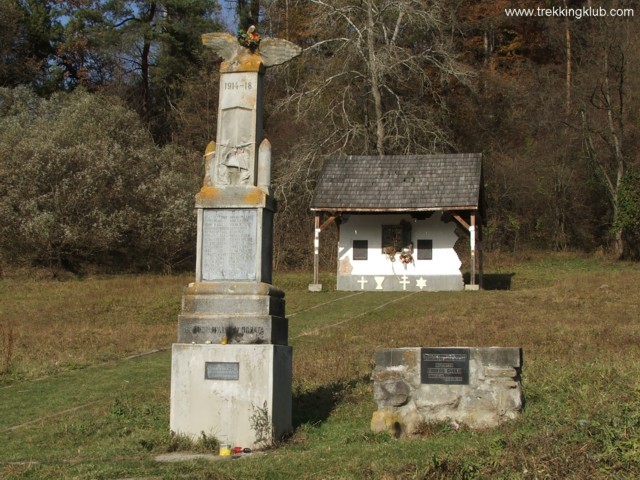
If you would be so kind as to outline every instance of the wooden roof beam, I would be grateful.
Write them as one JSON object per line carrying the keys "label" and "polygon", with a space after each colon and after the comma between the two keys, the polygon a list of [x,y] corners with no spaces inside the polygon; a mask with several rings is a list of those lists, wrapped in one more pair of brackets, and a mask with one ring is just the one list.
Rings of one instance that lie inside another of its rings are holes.
{"label": "wooden roof beam", "polygon": [[323,231],[327,228],[339,218],[339,216],[337,215],[331,215],[328,219],[321,224],[319,228],[321,230],[319,231]]}
{"label": "wooden roof beam", "polygon": [[453,216],[458,222],[461,226],[463,226],[468,232],[470,229],[470,225],[458,214],[453,214]]}

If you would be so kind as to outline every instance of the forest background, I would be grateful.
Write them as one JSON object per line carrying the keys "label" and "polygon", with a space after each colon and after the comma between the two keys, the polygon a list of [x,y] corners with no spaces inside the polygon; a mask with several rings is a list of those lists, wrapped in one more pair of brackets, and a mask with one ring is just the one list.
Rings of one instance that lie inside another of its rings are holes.
{"label": "forest background", "polygon": [[[482,152],[487,203],[484,249],[496,251],[529,248],[607,252],[622,258],[640,258],[640,77],[639,8],[633,0],[518,0],[224,0],[0,0],[0,266],[45,266],[54,272],[191,270],[195,255],[194,195],[202,183],[204,146],[215,137],[219,60],[199,42],[201,33],[247,26],[253,20],[262,36],[283,37],[303,47],[303,55],[289,64],[271,69],[265,77],[265,131],[273,146],[273,182],[279,205],[275,233],[275,269],[310,268],[313,234],[309,203],[325,155],[419,154],[441,152]],[[335,266],[335,243],[329,238],[322,243],[324,266]]]}

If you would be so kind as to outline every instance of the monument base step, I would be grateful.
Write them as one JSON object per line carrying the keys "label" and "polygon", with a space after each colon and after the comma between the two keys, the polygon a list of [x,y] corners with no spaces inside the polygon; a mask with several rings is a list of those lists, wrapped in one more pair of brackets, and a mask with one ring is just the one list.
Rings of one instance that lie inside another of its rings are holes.
{"label": "monument base step", "polygon": [[244,281],[204,281],[200,282],[191,282],[184,290],[184,295],[220,294],[224,294],[231,295],[235,294],[242,295],[266,295],[279,298],[284,298],[285,294],[282,290],[270,284],[262,282]]}
{"label": "monument base step", "polygon": [[190,343],[203,344],[208,342],[212,344],[219,344],[223,342],[223,338],[229,344],[269,344],[288,345],[288,319],[282,317],[265,315],[255,315],[181,314],[178,318],[178,343]]}
{"label": "monument base step", "polygon": [[208,314],[214,312],[218,315],[269,315],[273,316],[284,317],[285,305],[284,298],[270,295],[248,294],[196,293],[195,294],[185,293],[182,298],[182,314]]}

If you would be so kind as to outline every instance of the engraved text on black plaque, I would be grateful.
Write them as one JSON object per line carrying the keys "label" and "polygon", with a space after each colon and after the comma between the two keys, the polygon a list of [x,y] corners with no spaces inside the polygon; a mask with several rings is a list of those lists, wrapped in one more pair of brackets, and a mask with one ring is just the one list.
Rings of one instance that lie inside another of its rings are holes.
{"label": "engraved text on black plaque", "polygon": [[469,348],[421,348],[421,384],[458,384],[465,385],[469,384]]}

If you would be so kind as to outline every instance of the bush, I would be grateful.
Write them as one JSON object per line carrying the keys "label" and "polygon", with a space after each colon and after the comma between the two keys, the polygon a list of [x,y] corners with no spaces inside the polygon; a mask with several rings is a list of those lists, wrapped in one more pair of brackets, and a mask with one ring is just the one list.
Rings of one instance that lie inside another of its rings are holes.
{"label": "bush", "polygon": [[623,257],[634,260],[640,259],[640,220],[637,215],[640,210],[640,174],[634,171],[629,171],[623,178],[620,190],[618,194],[619,215],[613,230],[621,230],[625,241],[624,248]]}
{"label": "bush", "polygon": [[48,99],[38,98],[24,89],[0,89],[0,214],[3,220],[0,224],[0,256],[13,261],[21,260],[55,269],[62,268],[75,271],[87,264],[125,268],[137,267],[170,269],[190,253],[195,243],[191,237],[195,232],[192,197],[198,184],[191,166],[194,158],[174,149],[157,147],[135,114],[108,97],[82,92],[57,94]]}

